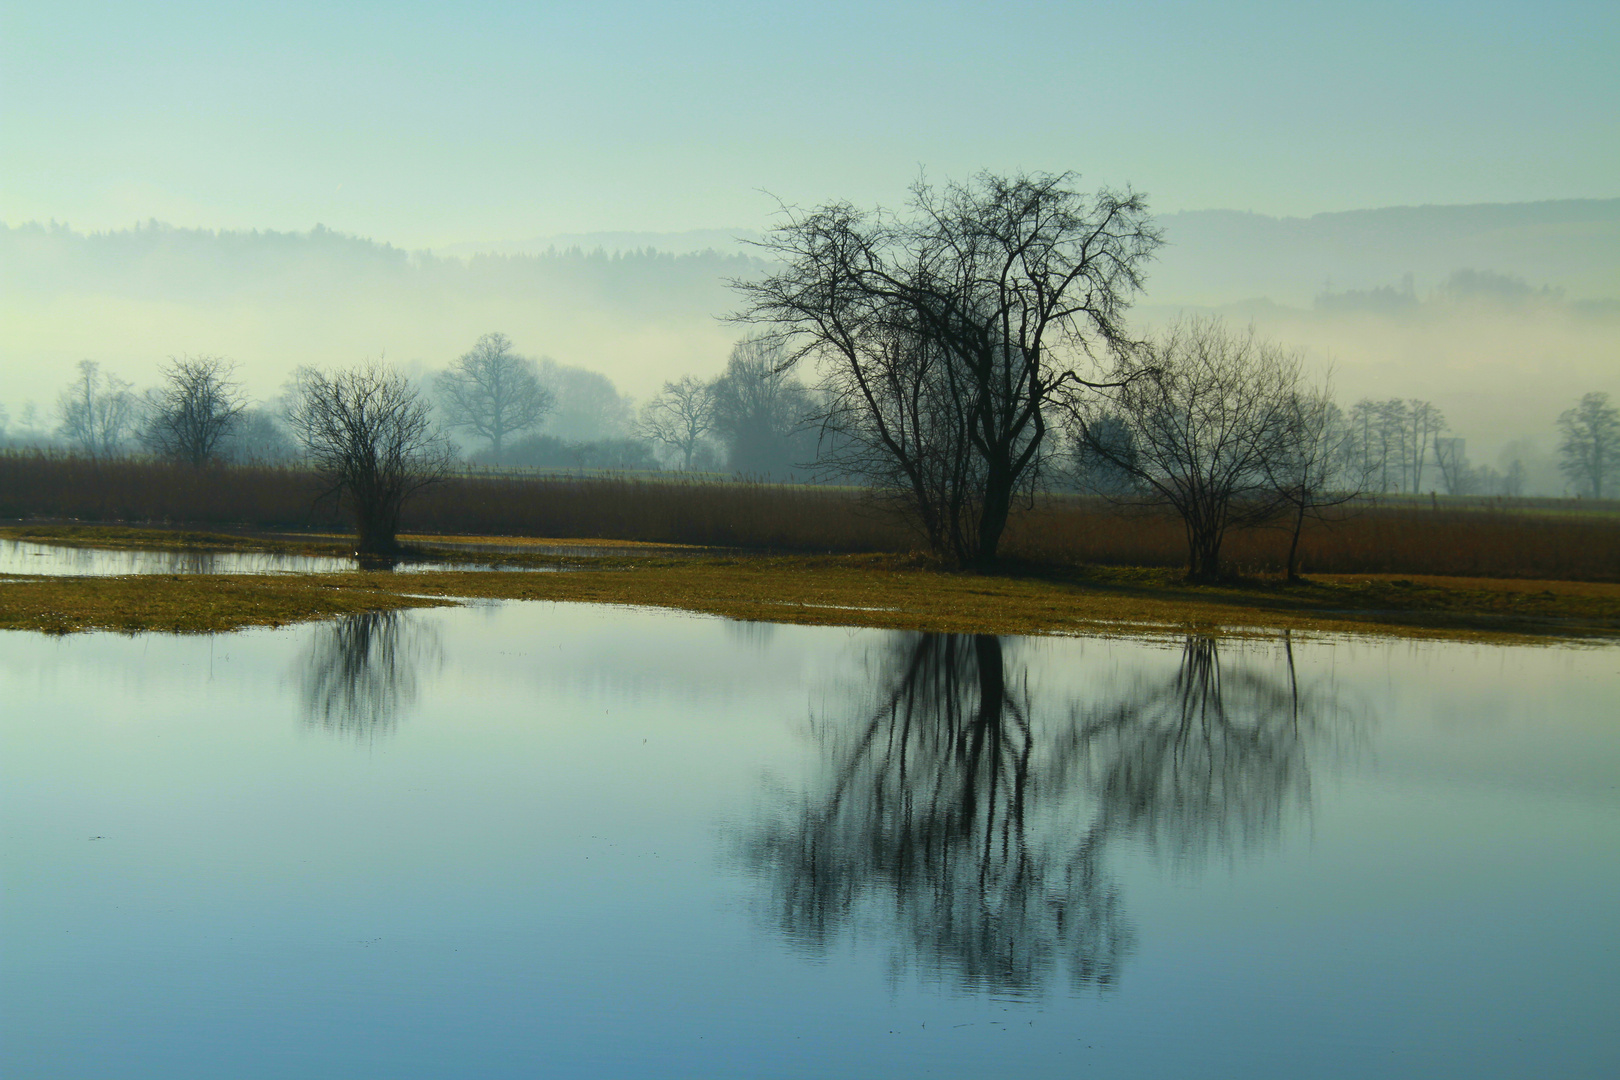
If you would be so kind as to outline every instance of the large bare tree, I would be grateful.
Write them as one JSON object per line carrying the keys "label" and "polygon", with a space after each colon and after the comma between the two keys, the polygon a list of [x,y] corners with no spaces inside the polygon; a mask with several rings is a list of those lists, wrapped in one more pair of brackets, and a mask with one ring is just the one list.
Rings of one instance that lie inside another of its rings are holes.
{"label": "large bare tree", "polygon": [[824,422],[841,447],[834,465],[867,479],[878,492],[894,495],[937,552],[964,564],[992,564],[1015,499],[1031,485],[1041,460],[1050,407],[1082,386],[1099,353],[1128,343],[1121,317],[1142,284],[1143,267],[1161,241],[1141,196],[1130,191],[1081,194],[1068,173],[979,177],[940,189],[918,182],[903,216],[836,203],[805,212],[791,210],[762,245],[783,268],[759,281],[734,282],[747,302],[740,319],[768,326],[784,341],[784,365],[810,360],[819,363],[829,396]]}
{"label": "large bare tree", "polygon": [[[1188,545],[1188,575],[1195,581],[1219,577],[1221,544],[1230,529],[1272,519],[1283,502],[1276,479],[1298,458],[1300,356],[1257,337],[1252,328],[1237,332],[1215,318],[1184,318],[1152,341],[1121,356],[1111,378],[1114,385],[1074,412],[1088,453],[1135,477],[1150,498],[1172,508],[1182,519]],[[1121,441],[1116,428],[1122,421],[1130,437]]]}
{"label": "large bare tree", "polygon": [[146,415],[141,438],[147,448],[157,454],[200,467],[217,458],[224,440],[232,433],[247,401],[234,377],[234,365],[220,357],[200,356],[172,358],[162,371],[163,384],[147,394]]}
{"label": "large bare tree", "polygon": [[493,459],[499,464],[507,437],[536,427],[555,404],[554,393],[541,383],[535,361],[512,353],[512,343],[504,334],[492,333],[481,336],[474,346],[435,379],[435,388],[449,425],[468,429],[489,441]]}
{"label": "large bare tree", "polygon": [[429,406],[400,373],[373,362],[330,374],[308,368],[298,372],[289,423],[315,469],[329,484],[328,494],[339,496],[350,508],[356,521],[357,550],[361,555],[386,556],[398,551],[397,536],[401,507],[412,494],[446,477],[452,461],[451,447],[432,422]]}

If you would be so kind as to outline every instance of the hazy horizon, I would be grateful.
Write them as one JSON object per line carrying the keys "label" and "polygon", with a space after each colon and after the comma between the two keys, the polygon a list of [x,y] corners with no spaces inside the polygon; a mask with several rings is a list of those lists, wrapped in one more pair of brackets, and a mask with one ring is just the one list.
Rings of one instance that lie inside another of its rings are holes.
{"label": "hazy horizon", "polygon": [[[147,223],[133,229],[88,234],[59,223],[0,227],[0,317],[7,329],[0,357],[9,379],[0,397],[16,425],[27,400],[51,423],[50,410],[81,357],[139,386],[150,385],[166,356],[217,354],[237,360],[250,395],[268,400],[298,364],[341,365],[380,355],[418,377],[443,368],[483,332],[506,332],[521,353],[603,373],[624,393],[643,401],[665,380],[718,374],[740,328],[721,319],[736,303],[724,281],[764,271],[760,248],[714,249],[717,238],[748,239],[744,230],[562,235],[512,245],[508,254],[410,252],[387,243],[324,228],[297,233],[216,231]],[[1504,445],[1528,439],[1550,453],[1555,416],[1588,390],[1616,392],[1614,356],[1620,351],[1620,199],[1364,210],[1290,219],[1228,211],[1181,212],[1160,217],[1167,238],[1131,318],[1144,334],[1185,310],[1216,311],[1304,351],[1313,373],[1331,372],[1340,399],[1422,397],[1439,405],[1480,464],[1494,464]]]}
{"label": "hazy horizon", "polygon": [[800,10],[728,1],[685,10],[633,0],[588,6],[291,4],[226,11],[190,1],[161,6],[68,2],[7,7],[0,38],[0,211],[6,246],[0,272],[0,397],[15,418],[29,399],[47,413],[80,358],[147,386],[167,355],[209,353],[240,360],[250,393],[267,398],[298,363],[344,364],[380,354],[416,372],[441,367],[486,331],[507,332],[521,352],[599,371],[640,399],[668,378],[717,373],[737,328],[716,320],[735,305],[722,280],[750,267],[747,246],[783,204],[903,205],[911,184],[1020,172],[1072,172],[1079,190],[1131,187],[1145,193],[1168,238],[1133,317],[1144,330],[1183,309],[1223,311],[1305,351],[1317,370],[1333,367],[1342,396],[1430,397],[1448,413],[1455,433],[1486,452],[1517,437],[1549,438],[1553,421],[1583,391],[1614,387],[1620,271],[1620,7],[1592,2],[1367,4],[1341,9],[1275,3],[1072,5],[831,2]]}

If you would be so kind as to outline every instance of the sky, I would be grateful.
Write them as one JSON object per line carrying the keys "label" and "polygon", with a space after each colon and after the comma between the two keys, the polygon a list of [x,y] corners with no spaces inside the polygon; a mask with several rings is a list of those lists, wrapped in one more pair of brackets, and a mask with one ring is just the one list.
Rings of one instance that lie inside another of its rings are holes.
{"label": "sky", "polygon": [[86,3],[7,0],[0,7],[0,222],[63,220],[82,230],[121,229],[146,218],[205,228],[304,230],[316,224],[414,249],[602,230],[761,229],[778,203],[898,204],[916,177],[962,178],[980,170],[1078,171],[1084,186],[1129,184],[1148,193],[1155,211],[1226,208],[1289,216],[1375,206],[1615,197],[1620,183],[1620,5],[1609,3],[908,3],[868,0],[811,4],[621,2],[567,3]]}

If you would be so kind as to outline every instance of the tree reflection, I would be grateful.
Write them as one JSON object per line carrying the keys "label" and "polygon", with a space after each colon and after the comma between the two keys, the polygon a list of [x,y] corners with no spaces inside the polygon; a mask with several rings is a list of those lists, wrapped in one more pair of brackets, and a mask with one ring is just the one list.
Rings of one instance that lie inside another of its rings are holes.
{"label": "tree reflection", "polygon": [[1111,834],[1130,832],[1176,860],[1194,862],[1211,853],[1248,850],[1276,837],[1290,810],[1309,810],[1310,782],[1307,754],[1311,741],[1327,735],[1328,722],[1348,719],[1335,697],[1299,687],[1290,640],[1285,638],[1286,676],[1281,678],[1249,666],[1223,672],[1218,642],[1207,635],[1186,638],[1178,671],[1167,684],[1142,680],[1118,700],[1079,704],[1053,746],[1059,773],[1078,776],[1099,805],[1099,817]]}
{"label": "tree reflection", "polygon": [[1133,835],[1179,855],[1245,846],[1277,833],[1288,808],[1309,804],[1307,751],[1312,735],[1341,713],[1331,695],[1300,691],[1293,674],[1291,647],[1286,678],[1246,668],[1224,674],[1214,639],[1189,637],[1171,680],[1141,681],[1113,698],[1036,711],[1024,666],[1010,663],[998,637],[919,635],[904,639],[877,661],[875,701],[853,721],[814,722],[826,765],[820,783],[808,792],[784,795],[742,842],[742,860],[769,884],[771,917],[791,942],[822,951],[844,932],[877,929],[897,945],[903,961],[954,979],[966,987],[1015,994],[1036,993],[1063,971],[1075,988],[1114,986],[1136,936],[1102,858],[1110,840]]}
{"label": "tree reflection", "polygon": [[400,712],[416,700],[420,670],[442,664],[442,652],[436,632],[428,625],[396,610],[349,615],[316,630],[310,648],[299,669],[302,712],[305,724],[360,741],[393,732]]}

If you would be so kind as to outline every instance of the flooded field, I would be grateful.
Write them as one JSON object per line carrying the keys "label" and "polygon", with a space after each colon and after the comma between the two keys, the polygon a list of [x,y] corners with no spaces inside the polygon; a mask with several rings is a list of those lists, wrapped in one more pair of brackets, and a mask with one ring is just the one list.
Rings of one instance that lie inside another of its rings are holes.
{"label": "flooded field", "polygon": [[208,637],[0,634],[0,1075],[21,1077],[994,1076],[1491,1077],[1620,1075],[1617,896],[1620,892],[1620,650],[1375,640],[1027,639],[776,626],[619,608],[517,602],[355,617],[329,624]]}
{"label": "flooded field", "polygon": [[[91,576],[213,574],[340,573],[362,568],[357,558],[256,552],[80,548],[60,545],[0,540],[0,577],[26,574],[52,576]],[[388,568],[395,571],[520,569],[528,571],[555,569],[547,566],[494,565],[476,562],[430,562],[406,559]],[[468,552],[469,557],[477,558],[477,552]]]}

